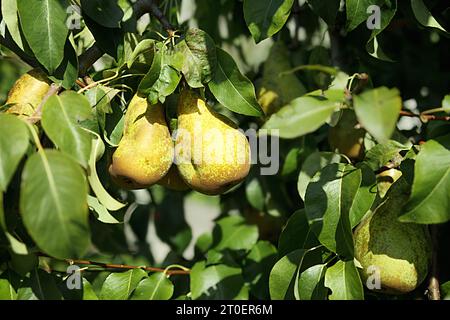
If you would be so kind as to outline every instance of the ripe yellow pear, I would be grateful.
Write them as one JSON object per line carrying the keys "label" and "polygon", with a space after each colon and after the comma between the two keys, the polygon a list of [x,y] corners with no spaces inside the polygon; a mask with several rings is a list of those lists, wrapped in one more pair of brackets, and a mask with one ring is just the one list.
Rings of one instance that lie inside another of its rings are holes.
{"label": "ripe yellow pear", "polygon": [[361,160],[364,156],[364,142],[365,130],[359,126],[355,113],[351,110],[345,109],[342,113],[341,117],[335,127],[330,128],[328,136],[328,140],[332,151],[336,151],[347,156],[348,157],[353,160]]}
{"label": "ripe yellow pear", "polygon": [[[390,294],[401,294],[410,292],[417,288],[427,276],[432,250],[431,240],[426,226],[412,223],[403,223],[397,220],[402,211],[402,208],[409,196],[401,190],[401,184],[405,182],[400,180],[390,188],[385,200],[377,209],[361,222],[355,231],[354,237],[355,247],[355,257],[362,265],[361,275],[368,288],[377,291]],[[378,276],[380,287],[376,288]]]}
{"label": "ripe yellow pear", "polygon": [[131,101],[125,116],[124,129],[124,133],[117,149],[112,156],[112,162],[109,169],[110,174],[115,182],[122,187],[129,189],[139,189],[146,188],[156,183],[168,173],[173,161],[173,142],[167,125],[165,119],[163,106],[161,104],[151,105],[146,98],[135,95]]}
{"label": "ripe yellow pear", "polygon": [[190,189],[189,187],[180,176],[178,169],[175,165],[172,165],[172,166],[167,174],[159,181],[158,180],[158,184],[167,188],[171,190],[178,191],[185,191]]}
{"label": "ripe yellow pear", "polygon": [[214,111],[206,105],[204,100],[191,90],[184,90],[180,95],[178,106],[178,124],[175,148],[175,160],[181,176],[186,183],[194,190],[209,195],[215,195],[225,192],[240,182],[248,175],[250,167],[250,146],[244,134],[237,130],[237,126],[226,117]]}
{"label": "ripe yellow pear", "polygon": [[50,87],[51,83],[45,74],[45,73],[38,69],[33,69],[20,77],[15,83],[9,92],[6,104],[12,106],[5,112],[17,115],[24,118],[32,116],[48,91]]}

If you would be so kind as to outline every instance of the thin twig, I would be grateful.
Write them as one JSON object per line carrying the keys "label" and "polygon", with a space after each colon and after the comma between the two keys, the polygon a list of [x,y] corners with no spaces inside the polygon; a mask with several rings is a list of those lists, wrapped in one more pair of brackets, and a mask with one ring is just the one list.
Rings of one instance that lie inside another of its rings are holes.
{"label": "thin twig", "polygon": [[32,124],[37,123],[41,118],[42,113],[42,109],[45,104],[50,97],[57,94],[61,88],[61,86],[57,84],[53,83],[50,87],[43,99],[36,109],[34,113],[31,117],[28,118],[28,122]]}
{"label": "thin twig", "polygon": [[[114,269],[125,270],[140,269],[151,272],[163,272],[168,275],[190,275],[190,270],[186,268],[187,269],[173,270],[169,270],[162,268],[153,267],[145,266],[136,266],[120,264],[114,264],[98,262],[88,260],[66,259],[62,259],[67,263],[73,265],[87,265],[100,267],[106,269]],[[46,257],[57,260],[61,260],[49,256],[43,253],[39,253],[39,256]]]}
{"label": "thin twig", "polygon": [[437,237],[438,233],[437,225],[430,225],[430,229],[432,240],[433,247],[432,260],[431,271],[428,288],[428,296],[429,300],[440,300],[440,292],[438,272],[438,258],[437,254],[438,248],[438,241]]}
{"label": "thin twig", "polygon": [[427,121],[437,120],[446,121],[450,121],[450,116],[439,116],[428,114],[415,114],[415,113],[403,110],[401,111],[400,112],[400,116],[414,117],[418,117],[419,118],[424,119]]}
{"label": "thin twig", "polygon": [[174,29],[167,18],[157,5],[154,0],[145,1],[146,6],[145,4],[144,8],[146,8],[154,17],[158,19],[162,26],[170,36],[171,36],[174,31]]}

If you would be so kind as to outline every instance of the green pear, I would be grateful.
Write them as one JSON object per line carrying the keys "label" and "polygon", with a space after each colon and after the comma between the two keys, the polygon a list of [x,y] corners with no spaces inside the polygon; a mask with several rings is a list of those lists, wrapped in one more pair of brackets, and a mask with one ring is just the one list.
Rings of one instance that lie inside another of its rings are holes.
{"label": "green pear", "polygon": [[272,45],[268,58],[264,64],[264,70],[261,84],[258,88],[258,101],[267,117],[276,112],[287,103],[296,98],[306,93],[306,89],[294,73],[285,71],[289,71],[293,68],[290,61],[290,54],[288,49],[282,41],[277,41]]}
{"label": "green pear", "polygon": [[156,183],[168,173],[173,161],[173,142],[165,119],[163,106],[160,104],[151,105],[146,98],[135,95],[131,101],[125,116],[124,129],[124,134],[117,148],[112,157],[112,162],[109,168],[110,175],[117,184],[128,189],[141,189],[146,188]]}
{"label": "green pear", "polygon": [[244,134],[238,130],[236,125],[226,117],[214,111],[195,93],[189,90],[184,90],[180,95],[178,106],[178,123],[175,146],[175,160],[181,176],[186,183],[194,190],[209,195],[216,195],[225,192],[240,182],[248,175],[250,168],[250,146]]}
{"label": "green pear", "polygon": [[364,139],[366,131],[362,128],[359,125],[354,111],[348,109],[344,109],[336,126],[329,129],[328,140],[332,151],[336,151],[347,156],[348,157],[353,160],[359,160],[363,159],[365,151],[364,148]]}
{"label": "green pear", "polygon": [[23,118],[27,118],[33,115],[36,109],[42,101],[49,89],[51,84],[45,73],[38,69],[33,69],[20,77],[15,83],[9,92],[6,104],[11,106],[6,112],[8,113],[15,114]]}
{"label": "green pear", "polygon": [[[390,189],[381,205],[364,219],[354,232],[355,256],[362,266],[361,275],[369,289],[390,294],[402,294],[410,292],[417,288],[427,276],[432,254],[432,246],[430,237],[426,226],[417,224],[399,222],[398,217],[402,212],[402,208],[409,196],[405,191],[406,182],[400,179]],[[380,287],[374,287],[378,275]]]}

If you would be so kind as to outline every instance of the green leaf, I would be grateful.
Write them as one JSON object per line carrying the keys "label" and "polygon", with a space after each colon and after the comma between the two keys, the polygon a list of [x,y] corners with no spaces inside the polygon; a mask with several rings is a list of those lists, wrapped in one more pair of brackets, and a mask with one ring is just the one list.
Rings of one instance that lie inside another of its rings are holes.
{"label": "green leaf", "polygon": [[258,226],[246,224],[245,219],[236,215],[223,218],[217,222],[216,226],[213,231],[213,244],[212,248],[218,251],[227,249],[230,250],[250,250],[256,243],[258,239]]}
{"label": "green leaf", "polygon": [[108,276],[103,284],[100,294],[100,299],[105,300],[127,300],[131,294],[136,288],[141,280],[147,276],[147,274],[144,270],[140,269],[133,269],[128,271],[120,273],[112,273]]}
{"label": "green leaf", "polygon": [[259,241],[251,250],[244,261],[244,277],[250,284],[250,290],[253,296],[262,300],[269,298],[269,292],[267,284],[269,280],[269,275],[271,270],[277,259],[277,250],[270,242],[264,241]]}
{"label": "green leaf", "polygon": [[313,248],[309,250],[299,249],[294,251],[293,251],[280,259],[274,266],[270,274],[269,281],[270,296],[272,300],[294,300],[294,292],[297,281],[298,274],[315,263],[315,259],[312,255]]}
{"label": "green leaf", "polygon": [[17,5],[17,0],[11,0],[7,1],[1,1],[1,14],[5,22],[7,28],[13,40],[21,50],[25,51],[27,48],[27,44],[26,44],[20,29],[20,25],[19,21]]}
{"label": "green leaf", "polygon": [[381,88],[372,89],[354,97],[354,106],[357,117],[359,121],[366,130],[380,143],[385,143],[392,135],[395,129],[398,117],[402,107],[402,101],[398,89],[389,89],[385,87],[379,87]]}
{"label": "green leaf", "polygon": [[387,56],[379,45],[377,36],[388,26],[395,15],[397,10],[397,0],[392,1],[385,1],[383,6],[381,6],[380,15],[380,24],[378,28],[373,29],[372,33],[366,45],[366,48],[369,54],[378,59],[389,62],[395,62]]}
{"label": "green leaf", "polygon": [[244,16],[248,27],[256,43],[257,43],[277,33],[285,24],[289,17],[292,6],[293,6],[294,0],[244,0]]}
{"label": "green leaf", "polygon": [[278,243],[278,254],[280,257],[284,256],[289,253],[298,249],[309,249],[314,247],[318,245],[319,243],[313,232],[311,230],[309,226],[305,211],[304,209],[300,209],[293,214],[289,219],[280,236]]}
{"label": "green leaf", "polygon": [[[80,288],[73,288],[73,283],[69,283],[74,280],[68,277],[63,281],[58,283],[58,286],[63,296],[64,300],[99,300],[90,282],[86,278],[82,278],[82,284]],[[77,270],[79,271],[74,272],[81,272],[81,270]]]}
{"label": "green leaf", "polygon": [[98,300],[98,298],[96,294],[93,289],[91,284],[87,279],[83,278],[83,293],[82,300]]}
{"label": "green leaf", "polygon": [[444,300],[450,300],[450,281],[448,281],[446,282],[440,286],[441,295],[441,299]]}
{"label": "green leaf", "polygon": [[16,300],[17,298],[17,292],[15,286],[14,288],[14,283],[18,281],[17,280],[12,278],[17,278],[17,275],[13,274],[12,270],[6,269],[0,276],[0,300]]}
{"label": "green leaf", "polygon": [[361,180],[361,172],[352,166],[344,164],[330,164],[316,174],[308,186],[305,198],[305,206],[306,214],[312,230],[325,247],[341,256],[348,258],[353,258],[354,249],[353,244],[352,231],[350,221],[350,211],[356,194],[359,188]]}
{"label": "green leaf", "polygon": [[250,116],[261,116],[264,114],[256,99],[254,86],[248,78],[241,74],[233,58],[225,51],[217,47],[217,67],[211,80],[208,84],[209,88],[217,100],[225,107],[234,112]]}
{"label": "green leaf", "polygon": [[117,1],[91,0],[81,0],[81,5],[84,11],[90,18],[94,20],[101,25],[108,28],[116,28],[120,27],[120,23],[124,15],[124,14],[121,8],[117,3]]}
{"label": "green leaf", "polygon": [[364,216],[371,208],[374,202],[377,195],[377,184],[376,177],[373,171],[366,165],[363,164],[358,167],[360,178],[360,182],[359,187],[356,193],[351,206],[349,214],[350,222],[351,227],[354,228],[361,220]]}
{"label": "green leaf", "polygon": [[423,0],[411,0],[411,7],[414,14],[414,15],[419,22],[421,24],[426,27],[436,28],[441,30],[445,32],[447,32],[432,15],[431,13],[424,3]]}
{"label": "green leaf", "polygon": [[115,217],[111,215],[106,207],[100,203],[98,199],[95,197],[88,195],[88,200],[87,200],[89,208],[95,213],[97,219],[101,222],[109,224],[115,224],[120,223]]}
{"label": "green leaf", "polygon": [[249,290],[247,285],[245,285],[241,270],[242,269],[221,264],[206,267],[205,261],[201,261],[196,263],[191,270],[190,278],[191,276],[190,286],[192,299],[197,300],[248,300],[249,294]]}
{"label": "green leaf", "polygon": [[[127,205],[120,202],[115,199],[106,191],[101,182],[98,176],[96,168],[96,164],[98,157],[99,151],[103,148],[104,151],[104,147],[103,142],[98,134],[94,134],[95,137],[92,141],[92,148],[89,160],[88,180],[92,190],[96,196],[100,204],[107,210],[116,211],[121,209]],[[109,223],[117,223],[115,218],[111,219],[111,217],[103,211],[101,215],[98,211],[99,215],[99,219],[104,222],[109,220]],[[92,208],[98,207],[102,212],[101,208],[96,206],[94,201],[90,203],[95,206]]]}
{"label": "green leaf", "polygon": [[66,24],[67,14],[66,12],[67,4],[65,0],[58,1],[50,0],[17,0],[18,11],[23,32],[27,41],[39,62],[52,74],[61,63],[64,57],[64,49],[68,32],[68,28]]}
{"label": "green leaf", "polygon": [[208,83],[212,78],[217,65],[217,57],[215,44],[212,38],[205,32],[196,28],[191,28],[186,33],[185,41],[184,60],[182,71],[190,87],[195,88],[203,87],[203,83]]}
{"label": "green leaf", "polygon": [[329,297],[329,300],[364,300],[364,292],[360,277],[353,260],[347,261],[343,261],[339,260],[335,265],[327,269],[325,276],[325,286],[329,288],[332,292]]}
{"label": "green leaf", "polygon": [[31,287],[34,294],[39,300],[62,300],[62,295],[57,286],[54,276],[40,269],[35,268],[31,273],[30,278]]}
{"label": "green leaf", "polygon": [[317,14],[329,25],[333,26],[340,6],[340,0],[322,1],[324,0],[308,0],[307,2],[311,7],[313,11]]}
{"label": "green leaf", "polygon": [[28,129],[23,121],[13,115],[7,114],[0,114],[0,151],[1,155],[0,160],[0,193],[5,192],[20,162],[27,150],[29,145],[29,136]]}
{"label": "green leaf", "polygon": [[450,95],[446,95],[443,100],[442,102],[442,106],[444,110],[446,113],[450,113]]}
{"label": "green leaf", "polygon": [[276,113],[272,115],[262,128],[266,129],[273,130],[279,129],[279,137],[289,139],[296,138],[307,134],[316,130],[321,126],[326,123],[338,106],[336,102],[322,97],[312,96],[304,96],[293,100],[287,105],[282,108]]}
{"label": "green leaf", "polygon": [[4,193],[0,192],[0,226],[3,232],[10,244],[11,248],[14,253],[19,254],[25,255],[28,254],[28,250],[26,245],[20,241],[15,238],[8,230],[8,225],[7,227],[3,203],[3,194]]}
{"label": "green leaf", "polygon": [[138,92],[144,96],[148,96],[150,94],[152,86],[156,83],[160,75],[162,67],[162,57],[163,57],[160,46],[156,47],[156,46],[152,49],[154,50],[153,54],[154,58],[153,59],[152,64],[148,72],[143,78],[140,83],[138,88]]}
{"label": "green leaf", "polygon": [[368,41],[366,45],[366,49],[369,54],[373,57],[380,60],[388,62],[393,62],[395,61],[388,57],[379,44],[378,39],[379,38],[375,36]]}
{"label": "green leaf", "polygon": [[161,272],[155,273],[141,281],[135,290],[131,298],[133,300],[168,300],[172,297],[174,290],[174,286],[165,274]]}
{"label": "green leaf", "polygon": [[352,31],[359,25],[363,22],[367,20],[370,14],[366,12],[369,6],[374,5],[381,6],[384,2],[384,0],[345,0],[346,6],[347,23],[346,28],[348,32]]}
{"label": "green leaf", "polygon": [[325,287],[325,273],[328,267],[324,264],[319,264],[311,267],[302,272],[299,277],[298,282],[298,286],[299,296],[300,300],[325,300],[328,294],[328,291]]}
{"label": "green leaf", "polygon": [[414,171],[414,179],[411,196],[405,208],[405,214],[400,217],[400,221],[426,224],[443,223],[450,220],[450,135],[446,135],[426,142],[417,156]]}
{"label": "green leaf", "polygon": [[127,61],[127,68],[131,68],[133,64],[137,61],[143,63],[151,65],[153,58],[154,53],[155,41],[152,39],[145,39],[143,40],[137,44],[132,53],[129,57]]}
{"label": "green leaf", "polygon": [[77,54],[74,47],[74,42],[72,34],[66,42],[64,52],[64,59],[55,71],[53,76],[50,77],[51,80],[60,85],[67,90],[71,88],[75,83],[78,77],[78,59]]}
{"label": "green leaf", "polygon": [[92,138],[90,134],[81,127],[81,123],[92,117],[92,110],[88,101],[85,97],[72,91],[66,91],[59,95],[51,96],[44,105],[42,113],[42,118],[41,122],[44,129],[48,136],[60,150],[78,161],[83,167],[87,168],[89,157],[91,150],[91,142]]}
{"label": "green leaf", "polygon": [[245,190],[247,199],[250,204],[255,208],[262,211],[265,207],[265,200],[264,188],[263,188],[261,176],[257,175],[252,169],[250,173],[245,182]]}
{"label": "green leaf", "polygon": [[176,89],[181,78],[181,76],[177,70],[172,65],[174,56],[169,53],[164,47],[157,46],[152,65],[148,73],[144,77],[139,85],[138,92],[143,95],[148,97],[149,103],[155,104],[159,101],[163,103],[166,97],[172,94]]}
{"label": "green leaf", "polygon": [[344,160],[340,155],[333,152],[314,152],[306,158],[303,164],[298,178],[297,187],[300,197],[304,200],[305,198],[306,190],[309,183],[316,173],[329,164],[342,162]]}
{"label": "green leaf", "polygon": [[400,157],[399,151],[408,150],[408,147],[396,141],[388,140],[387,142],[380,144],[376,145],[367,152],[364,161],[374,172],[379,169],[385,165],[391,160],[395,159],[396,157]]}
{"label": "green leaf", "polygon": [[88,223],[87,191],[87,185],[83,170],[69,157],[55,150],[45,150],[34,154],[28,159],[23,172],[20,199],[20,211],[26,228],[33,239],[42,250],[50,255],[58,258],[79,257],[85,252],[90,242],[90,235]]}

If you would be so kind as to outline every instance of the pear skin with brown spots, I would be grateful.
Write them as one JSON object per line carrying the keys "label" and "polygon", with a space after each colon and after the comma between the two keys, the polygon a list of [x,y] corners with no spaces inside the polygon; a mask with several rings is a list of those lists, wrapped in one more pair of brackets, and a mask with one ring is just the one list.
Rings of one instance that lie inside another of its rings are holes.
{"label": "pear skin with brown spots", "polygon": [[173,162],[173,142],[165,119],[163,106],[159,103],[152,106],[146,98],[135,95],[131,101],[125,116],[124,129],[124,133],[118,147],[112,157],[112,162],[109,168],[109,172],[114,182],[120,186],[127,189],[141,189],[149,187],[157,182],[167,174]]}
{"label": "pear skin with brown spots", "polygon": [[36,109],[40,104],[50,88],[51,83],[45,74],[45,73],[38,69],[33,69],[20,77],[15,83],[9,92],[6,104],[11,106],[5,113],[15,114],[22,118],[27,118],[33,115]]}
{"label": "pear skin with brown spots", "polygon": [[193,190],[209,195],[217,195],[225,192],[242,181],[248,175],[250,168],[250,146],[246,137],[231,120],[211,109],[200,96],[190,90],[183,90],[180,96],[178,106],[178,126],[175,145],[175,161],[182,178]]}

